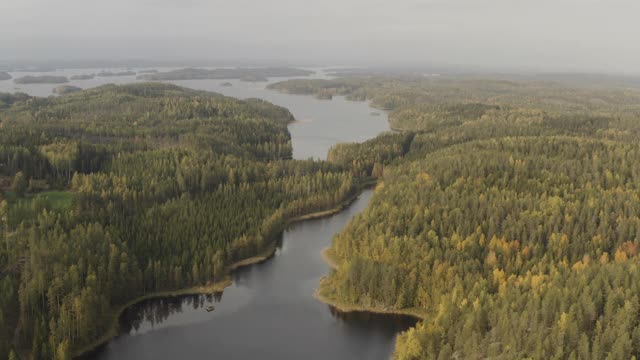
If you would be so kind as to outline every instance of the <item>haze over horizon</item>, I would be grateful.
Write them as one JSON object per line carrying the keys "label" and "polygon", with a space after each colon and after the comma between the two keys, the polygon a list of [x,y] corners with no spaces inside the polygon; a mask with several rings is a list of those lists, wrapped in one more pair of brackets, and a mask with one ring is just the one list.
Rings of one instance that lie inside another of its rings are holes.
{"label": "haze over horizon", "polygon": [[93,2],[77,0],[54,2],[43,0],[23,0],[0,2],[3,20],[0,24],[0,60],[154,59],[159,60],[206,59],[268,59],[302,62],[365,65],[412,64],[467,67],[496,71],[560,71],[640,74],[640,47],[631,46],[640,30],[640,23],[633,18],[640,12],[640,3],[628,0],[540,0],[536,1],[508,0],[403,0],[396,1],[332,0],[317,2],[286,0],[263,1],[239,0],[232,2],[193,0],[157,0]]}

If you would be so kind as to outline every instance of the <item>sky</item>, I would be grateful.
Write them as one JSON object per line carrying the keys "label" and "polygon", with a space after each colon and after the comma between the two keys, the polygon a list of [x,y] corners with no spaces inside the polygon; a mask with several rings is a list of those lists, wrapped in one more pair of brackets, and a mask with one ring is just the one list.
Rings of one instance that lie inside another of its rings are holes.
{"label": "sky", "polygon": [[512,70],[594,72],[640,74],[640,20],[640,1],[634,0],[261,0],[0,0],[0,60],[123,59],[193,60],[210,59],[283,60],[292,64],[310,62],[332,65],[389,65],[393,64],[455,66],[502,71]]}

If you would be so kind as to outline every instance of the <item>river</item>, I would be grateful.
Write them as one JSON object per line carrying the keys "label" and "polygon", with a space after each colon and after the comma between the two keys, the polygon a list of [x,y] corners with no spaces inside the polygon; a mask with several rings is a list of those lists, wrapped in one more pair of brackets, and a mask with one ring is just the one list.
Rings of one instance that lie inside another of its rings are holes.
{"label": "river", "polygon": [[[329,218],[305,221],[292,226],[283,234],[281,245],[274,258],[262,263],[238,270],[233,275],[233,285],[225,289],[223,294],[194,296],[146,301],[126,311],[121,320],[124,335],[113,340],[94,354],[97,359],[328,359],[389,359],[397,332],[413,325],[412,321],[404,317],[376,315],[364,313],[339,314],[312,296],[322,277],[329,271],[320,254],[323,248],[329,245],[332,235],[341,230],[350,219],[365,208],[372,194],[368,189],[349,207],[342,212]],[[210,304],[215,305],[215,310],[208,313],[205,308]]]}
{"label": "river", "polygon": [[[415,320],[400,316],[359,313],[342,314],[315,299],[313,294],[320,281],[330,270],[321,257],[322,249],[328,247],[334,234],[340,231],[350,219],[366,207],[372,195],[372,190],[365,190],[354,203],[343,211],[328,218],[311,220],[295,224],[284,232],[274,257],[265,262],[237,270],[232,275],[233,283],[220,294],[186,296],[145,301],[126,310],[120,320],[122,334],[87,356],[100,360],[121,359],[253,359],[389,359],[397,333],[413,325]],[[386,114],[372,115],[376,111],[363,102],[353,102],[337,96],[332,100],[320,100],[312,97],[278,93],[265,88],[266,84],[230,80],[231,86],[220,86],[228,80],[193,80],[171,82],[189,88],[212,91],[239,98],[260,98],[289,109],[298,121],[289,126],[292,137],[294,159],[324,159],[330,146],[342,142],[363,141],[389,129]],[[110,77],[69,83],[85,88],[108,83],[136,82],[135,77]],[[20,91],[47,97],[56,85],[19,85]],[[96,70],[64,70],[49,75],[68,75],[91,72]],[[0,82],[0,91],[17,91],[12,82]],[[205,310],[210,304],[216,307],[211,313]],[[313,77],[326,77],[321,72]],[[25,74],[11,74],[15,77]]]}

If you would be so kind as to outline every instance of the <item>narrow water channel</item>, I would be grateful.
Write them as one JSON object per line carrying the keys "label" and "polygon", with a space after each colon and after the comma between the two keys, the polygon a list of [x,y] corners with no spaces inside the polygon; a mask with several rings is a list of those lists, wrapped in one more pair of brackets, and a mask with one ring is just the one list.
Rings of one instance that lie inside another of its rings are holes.
{"label": "narrow water channel", "polygon": [[[101,359],[388,359],[393,349],[396,333],[415,324],[411,318],[363,313],[340,314],[312,297],[321,279],[329,270],[321,257],[321,250],[329,245],[334,234],[342,229],[350,219],[366,207],[373,192],[368,189],[349,207],[340,213],[328,218],[305,221],[292,226],[283,233],[282,241],[275,257],[263,263],[241,269],[233,274],[233,284],[221,294],[189,296],[146,301],[131,308],[121,317],[122,335],[92,354],[94,358]],[[215,311],[205,311],[208,305],[215,305]]]}

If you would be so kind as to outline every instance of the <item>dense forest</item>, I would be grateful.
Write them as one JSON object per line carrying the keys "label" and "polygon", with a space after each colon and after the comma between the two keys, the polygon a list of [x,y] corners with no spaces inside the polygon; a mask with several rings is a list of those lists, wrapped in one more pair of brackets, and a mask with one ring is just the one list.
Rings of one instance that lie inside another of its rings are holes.
{"label": "dense forest", "polygon": [[633,359],[640,353],[640,272],[639,268],[640,222],[640,91],[631,88],[569,87],[557,83],[462,79],[356,77],[331,80],[291,80],[271,87],[293,93],[342,95],[355,100],[370,100],[375,107],[391,110],[390,123],[404,132],[384,135],[362,144],[340,144],[331,150],[329,160],[350,167],[353,174],[368,174],[380,179],[369,207],[336,236],[328,254],[338,266],[322,283],[318,296],[337,306],[413,314],[424,320],[398,338],[394,357],[398,359]]}
{"label": "dense forest", "polygon": [[291,160],[291,143],[287,125],[294,119],[288,110],[257,99],[242,101],[220,95],[161,84],[109,85],[57,97],[37,98],[22,94],[0,94],[0,272],[0,358],[66,359],[91,346],[109,330],[119,308],[137,298],[153,293],[212,284],[227,277],[229,265],[268,250],[290,218],[332,208],[356,194],[361,180],[344,165],[327,162]]}
{"label": "dense forest", "polygon": [[632,88],[591,85],[572,88],[557,82],[393,76],[371,76],[318,80],[291,80],[271,85],[276,90],[328,98],[337,96],[370,101],[375,108],[388,110],[393,131],[360,144],[338,144],[330,150],[327,161],[293,161],[288,125],[294,119],[287,110],[257,99],[243,100],[163,84],[109,85],[57,97],[37,98],[22,94],[0,94],[0,358],[66,359],[94,345],[109,330],[120,307],[147,294],[213,284],[226,278],[232,264],[269,250],[290,218],[335,207],[356,194],[363,181],[378,179],[371,205],[336,236],[327,254],[337,266],[321,284],[318,297],[339,307],[413,314],[423,321],[397,338],[395,359],[501,359],[632,359],[640,354],[640,275],[638,254],[640,245],[640,91]]}

